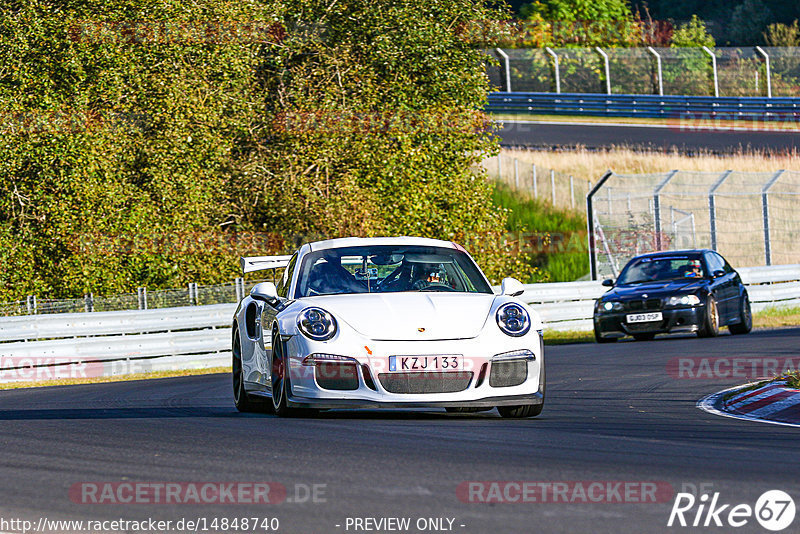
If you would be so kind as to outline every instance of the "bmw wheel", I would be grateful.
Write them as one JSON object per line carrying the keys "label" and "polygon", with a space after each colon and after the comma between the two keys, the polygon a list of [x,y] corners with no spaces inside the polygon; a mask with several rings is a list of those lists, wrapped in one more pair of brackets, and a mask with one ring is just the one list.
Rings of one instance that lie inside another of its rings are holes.
{"label": "bmw wheel", "polygon": [[733,335],[746,334],[752,330],[752,314],[751,307],[748,295],[745,293],[742,298],[740,310],[740,322],[729,326],[729,330]]}
{"label": "bmw wheel", "polygon": [[719,333],[719,315],[716,301],[713,296],[709,295],[706,302],[705,311],[706,311],[704,319],[697,333],[698,337],[716,337]]}
{"label": "bmw wheel", "polygon": [[612,343],[617,341],[617,337],[606,338],[602,337],[602,336],[598,329],[596,325],[595,324],[594,332],[594,336],[597,343]]}

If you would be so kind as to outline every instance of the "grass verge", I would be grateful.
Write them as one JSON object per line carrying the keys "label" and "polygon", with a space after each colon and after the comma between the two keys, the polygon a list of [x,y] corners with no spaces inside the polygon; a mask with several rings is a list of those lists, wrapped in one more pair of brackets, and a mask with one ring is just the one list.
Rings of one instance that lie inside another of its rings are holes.
{"label": "grass verge", "polygon": [[5,390],[38,387],[103,383],[149,379],[199,375],[221,373],[230,373],[230,367],[213,367],[209,368],[186,370],[162,371],[147,373],[140,373],[102,377],[74,378],[39,381],[0,383],[0,390]]}
{"label": "grass verge", "polygon": [[595,342],[593,331],[549,331],[545,330],[544,335],[544,339],[545,345],[558,345],[576,343],[580,343]]}
{"label": "grass verge", "polygon": [[784,376],[787,386],[794,389],[800,389],[800,371],[793,371],[795,372],[788,373]]}
{"label": "grass verge", "polygon": [[[800,308],[769,308],[753,315],[753,327],[759,329],[765,329],[781,327],[796,326],[800,325]],[[564,344],[594,342],[594,336],[592,331],[549,331],[545,330],[544,336],[546,345],[559,345]],[[796,385],[790,386],[800,389],[800,372],[788,374],[789,380],[793,380]]]}
{"label": "grass verge", "polygon": [[[515,190],[505,184],[497,182],[495,186],[493,197],[493,203],[507,211],[508,217],[505,229],[517,235],[528,233],[556,235],[561,236],[574,236],[558,243],[565,243],[557,246],[549,243],[539,251],[532,254],[532,264],[547,276],[547,280],[553,282],[573,281],[587,274],[588,270],[587,258],[585,252],[568,252],[573,244],[569,239],[579,239],[582,246],[583,238],[582,233],[586,228],[586,220],[582,213],[562,208],[557,208],[546,202],[532,197],[527,193]],[[560,246],[564,252],[555,251]]]}
{"label": "grass verge", "polygon": [[755,328],[771,328],[791,326],[795,326],[800,325],[800,308],[796,307],[788,308],[772,307],[756,313],[753,316],[753,323]]}

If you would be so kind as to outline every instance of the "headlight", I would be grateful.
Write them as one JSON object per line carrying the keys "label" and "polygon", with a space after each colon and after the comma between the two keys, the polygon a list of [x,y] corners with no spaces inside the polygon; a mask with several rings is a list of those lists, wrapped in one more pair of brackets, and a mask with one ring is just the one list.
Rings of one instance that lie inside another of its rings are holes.
{"label": "headlight", "polygon": [[599,310],[604,312],[619,311],[623,310],[623,305],[621,302],[609,301],[599,302],[598,305]]}
{"label": "headlight", "polygon": [[520,305],[515,303],[508,303],[501,306],[497,311],[496,318],[499,328],[508,335],[513,337],[517,337],[525,335],[530,330],[531,322],[528,312]]}
{"label": "headlight", "polygon": [[676,296],[670,297],[667,301],[666,306],[695,306],[700,304],[700,298],[696,295],[684,295],[680,296]]}
{"label": "headlight", "polygon": [[312,307],[304,310],[298,316],[297,323],[299,330],[307,337],[314,340],[321,341],[327,340],[331,338],[335,335],[337,328],[337,324],[335,318],[328,312],[320,308]]}

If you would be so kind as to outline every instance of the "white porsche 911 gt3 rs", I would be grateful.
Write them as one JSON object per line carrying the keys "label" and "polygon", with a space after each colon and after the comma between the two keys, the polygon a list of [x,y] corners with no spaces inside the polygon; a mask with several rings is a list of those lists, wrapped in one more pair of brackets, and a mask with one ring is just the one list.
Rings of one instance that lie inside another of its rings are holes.
{"label": "white porsche 911 gt3 rs", "polygon": [[232,357],[234,400],[240,412],[266,408],[282,416],[310,409],[385,407],[441,407],[454,412],[474,412],[496,408],[503,417],[530,417],[541,413],[545,392],[545,373],[541,322],[537,314],[516,298],[524,291],[521,283],[511,277],[503,280],[500,296],[494,294],[487,279],[467,252],[454,242],[402,237],[398,238],[344,238],[306,244],[292,255],[242,258],[243,273],[284,267],[280,281],[258,283],[240,303],[233,320]]}

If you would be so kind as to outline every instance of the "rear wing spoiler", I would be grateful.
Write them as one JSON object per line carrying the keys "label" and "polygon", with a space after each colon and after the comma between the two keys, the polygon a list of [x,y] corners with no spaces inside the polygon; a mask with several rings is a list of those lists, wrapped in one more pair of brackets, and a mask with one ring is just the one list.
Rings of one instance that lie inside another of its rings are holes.
{"label": "rear wing spoiler", "polygon": [[250,257],[241,257],[241,266],[243,274],[261,270],[283,268],[287,267],[292,256],[288,255],[283,256],[272,256]]}

